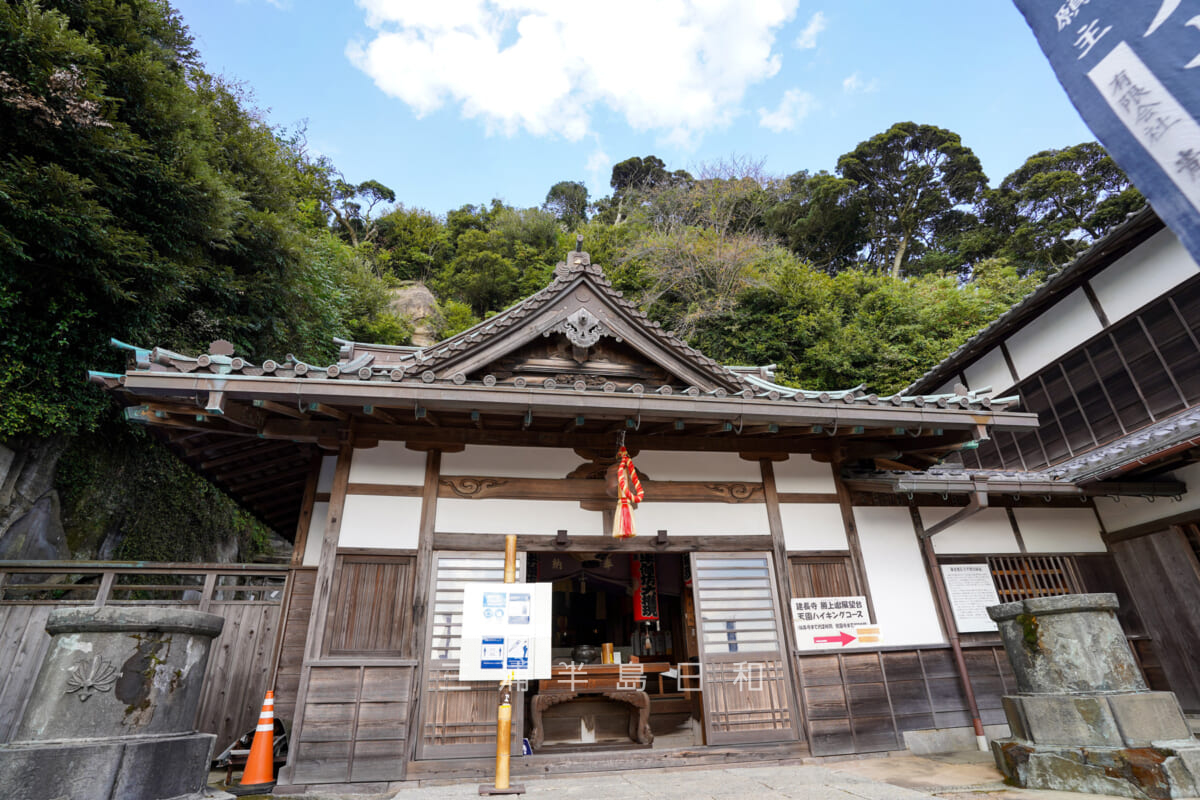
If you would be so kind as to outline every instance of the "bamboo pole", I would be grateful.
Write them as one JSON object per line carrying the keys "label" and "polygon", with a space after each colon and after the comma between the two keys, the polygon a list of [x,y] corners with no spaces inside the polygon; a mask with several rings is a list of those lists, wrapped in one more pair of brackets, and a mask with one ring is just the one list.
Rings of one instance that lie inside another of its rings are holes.
{"label": "bamboo pole", "polygon": [[[480,786],[479,791],[480,795],[497,795],[524,794],[524,785],[512,786],[510,782],[510,758],[512,729],[512,673],[508,674],[500,683],[500,701],[497,718],[496,771],[495,783],[493,787]],[[516,582],[516,555],[517,535],[510,534],[505,537],[505,554],[504,583],[509,584]]]}

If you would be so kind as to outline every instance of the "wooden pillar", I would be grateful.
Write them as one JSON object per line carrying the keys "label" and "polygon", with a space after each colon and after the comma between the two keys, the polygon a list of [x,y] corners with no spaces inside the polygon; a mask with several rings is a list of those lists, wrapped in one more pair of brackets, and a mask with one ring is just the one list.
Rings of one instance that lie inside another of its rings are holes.
{"label": "wooden pillar", "polygon": [[420,740],[423,736],[421,708],[425,692],[425,665],[428,654],[425,649],[425,636],[429,611],[428,606],[433,567],[433,540],[440,475],[441,451],[437,449],[427,450],[417,552],[414,565],[414,579],[412,629],[410,633],[410,651],[418,662],[414,674],[408,728],[408,761],[416,760]]}
{"label": "wooden pillar", "polygon": [[291,561],[291,566],[298,567],[302,565],[314,508],[323,458],[322,452],[318,449],[311,460],[308,478],[306,484],[294,537],[293,555]]}
{"label": "wooden pillar", "polygon": [[921,545],[923,558],[929,575],[933,583],[938,611],[951,646],[960,680],[967,702],[978,747],[982,752],[987,752],[988,748],[980,715],[959,639],[957,629],[941,572],[939,568],[931,536],[926,536],[918,507],[910,506],[910,510],[914,531]]}
{"label": "wooden pillar", "polygon": [[[772,459],[764,457],[759,459],[764,496],[773,548],[780,608],[783,619],[784,639],[786,651],[787,669],[793,670],[792,697],[793,708],[807,716],[807,711],[803,705],[803,693],[800,687],[800,676],[795,669],[795,654],[798,649],[792,622],[790,601],[793,595],[790,577],[790,564],[781,515],[780,504],[774,472]],[[804,722],[799,720],[798,731],[804,740]],[[792,714],[794,720],[799,715]]]}
{"label": "wooden pillar", "polygon": [[835,459],[831,465],[839,505],[852,564],[861,590],[865,597],[868,611],[872,622],[878,622],[873,605],[872,594],[865,569],[860,541],[854,516],[851,496],[841,477],[841,463]]}
{"label": "wooden pillar", "polygon": [[[314,589],[313,603],[308,626],[290,742],[300,742],[308,686],[313,662],[319,659],[321,655],[341,524],[344,510],[353,451],[353,438],[339,445],[328,512]],[[288,763],[279,771],[278,784],[290,784],[298,747],[292,746],[289,750]]]}

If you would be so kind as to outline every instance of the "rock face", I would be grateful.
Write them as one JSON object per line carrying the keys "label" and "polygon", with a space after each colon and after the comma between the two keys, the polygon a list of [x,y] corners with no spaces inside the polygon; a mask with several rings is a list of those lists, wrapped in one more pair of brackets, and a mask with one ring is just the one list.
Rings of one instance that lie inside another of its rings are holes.
{"label": "rock face", "polygon": [[435,324],[438,313],[436,299],[433,294],[424,284],[416,283],[390,290],[393,299],[388,304],[392,313],[407,319],[413,324],[414,329],[412,341],[415,346],[428,346],[435,343]]}
{"label": "rock face", "polygon": [[215,735],[195,732],[195,721],[212,639],[219,634],[225,621],[218,616],[182,609],[111,607],[63,608],[51,612],[46,627],[52,639],[36,683],[11,743],[0,746],[0,796],[25,800],[54,800],[63,796],[77,800],[151,800],[200,797],[205,786]]}
{"label": "rock face", "polygon": [[987,612],[998,624],[1020,693],[1002,698],[1013,738],[992,742],[995,761],[1010,783],[1031,788],[1064,790],[1150,799],[1192,797],[1200,790],[1200,744],[1193,738],[1173,692],[1149,692],[1115,615],[1118,605],[1115,594],[1089,594],[1032,599],[990,607]]}
{"label": "rock face", "polygon": [[14,450],[0,445],[0,560],[69,559],[71,555],[61,521],[58,496],[52,488],[58,460],[67,443],[61,436],[27,442]]}

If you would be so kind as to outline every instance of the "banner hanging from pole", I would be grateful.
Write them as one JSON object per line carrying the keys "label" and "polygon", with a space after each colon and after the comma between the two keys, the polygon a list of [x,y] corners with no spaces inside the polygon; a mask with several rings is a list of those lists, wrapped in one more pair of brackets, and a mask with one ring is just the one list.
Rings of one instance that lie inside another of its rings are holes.
{"label": "banner hanging from pole", "polygon": [[1200,261],[1200,25],[1200,5],[1190,0],[1155,0],[1146,3],[1127,0],[1014,0],[1081,116],[1113,158],[1196,260]]}

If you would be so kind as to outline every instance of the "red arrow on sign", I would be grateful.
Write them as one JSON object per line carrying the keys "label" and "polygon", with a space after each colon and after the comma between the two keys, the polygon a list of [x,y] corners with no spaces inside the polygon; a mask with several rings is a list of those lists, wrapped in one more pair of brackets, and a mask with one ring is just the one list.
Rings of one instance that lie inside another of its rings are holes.
{"label": "red arrow on sign", "polygon": [[814,643],[840,643],[843,647],[856,639],[856,637],[845,632],[839,632],[838,636],[817,636],[813,638]]}

